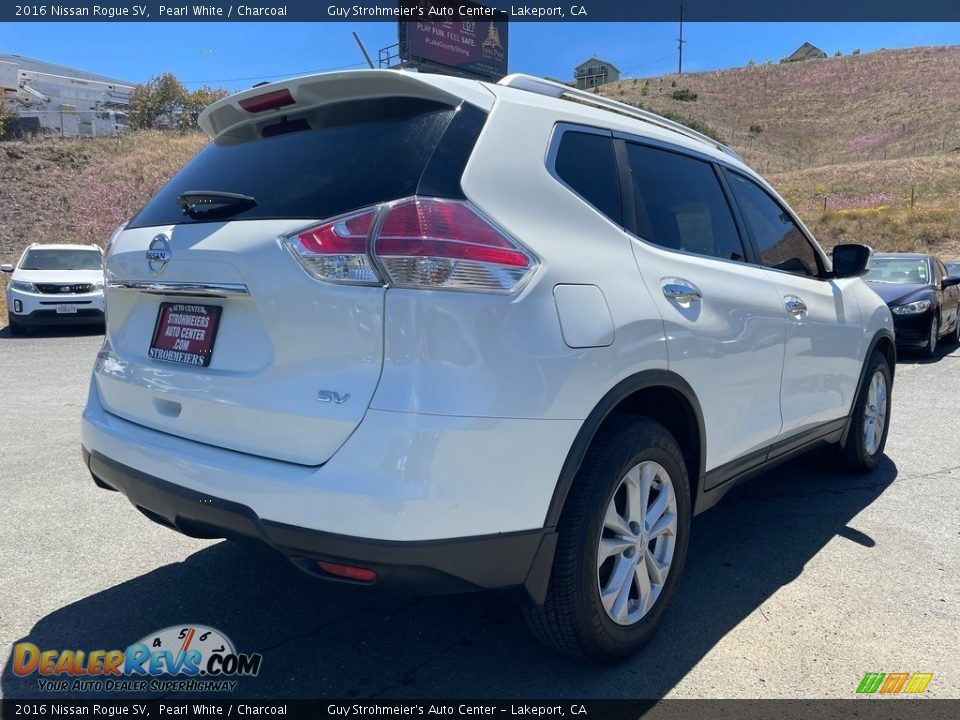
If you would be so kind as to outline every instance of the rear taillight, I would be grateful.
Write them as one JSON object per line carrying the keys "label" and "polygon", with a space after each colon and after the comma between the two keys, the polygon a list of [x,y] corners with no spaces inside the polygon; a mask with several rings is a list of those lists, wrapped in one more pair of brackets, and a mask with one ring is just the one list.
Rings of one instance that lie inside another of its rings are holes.
{"label": "rear taillight", "polygon": [[343,283],[366,284],[380,284],[381,280],[374,270],[367,251],[368,238],[378,209],[371,209],[336,218],[326,223],[308,228],[286,238],[286,242],[306,270],[317,279]]}
{"label": "rear taillight", "polygon": [[530,253],[465,202],[418,197],[370,208],[308,228],[285,238],[304,268],[319,280],[348,283],[372,283],[432,289],[468,290],[509,293],[519,288],[536,269],[537,261]]}

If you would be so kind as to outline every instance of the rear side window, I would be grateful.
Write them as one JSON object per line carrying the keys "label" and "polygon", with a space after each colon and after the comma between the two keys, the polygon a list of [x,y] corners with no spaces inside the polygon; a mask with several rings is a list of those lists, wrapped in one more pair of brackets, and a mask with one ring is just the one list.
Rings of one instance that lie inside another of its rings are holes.
{"label": "rear side window", "polygon": [[176,200],[185,191],[215,191],[235,193],[255,197],[256,206],[233,215],[230,219],[324,219],[358,208],[415,194],[433,153],[457,112],[455,108],[426,99],[398,97],[337,103],[263,127],[257,140],[221,137],[206,146],[131,220],[130,227],[201,222],[208,220],[184,215]]}
{"label": "rear side window", "polygon": [[631,143],[626,146],[636,195],[639,235],[659,246],[727,260],[744,261],[745,254],[730,208],[713,167],[708,163],[685,155]]}
{"label": "rear side window", "polygon": [[572,131],[567,131],[562,136],[555,162],[556,173],[566,184],[602,213],[618,225],[622,225],[620,190],[612,138],[608,136]]}
{"label": "rear side window", "polygon": [[738,174],[728,172],[727,177],[748,229],[757,248],[761,263],[765,266],[790,273],[812,277],[820,276],[821,267],[819,255],[783,207],[758,185]]}

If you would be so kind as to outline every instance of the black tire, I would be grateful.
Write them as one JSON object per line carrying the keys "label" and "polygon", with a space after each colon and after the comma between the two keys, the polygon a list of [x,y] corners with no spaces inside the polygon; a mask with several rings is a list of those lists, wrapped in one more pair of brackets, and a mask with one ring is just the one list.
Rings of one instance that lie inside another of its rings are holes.
{"label": "black tire", "polygon": [[926,346],[922,349],[922,355],[927,358],[932,358],[936,356],[936,351],[938,344],[940,327],[939,326],[939,320],[938,316],[934,315],[931,321],[931,327]]}
{"label": "black tire", "polygon": [[16,323],[12,315],[8,314],[8,331],[11,337],[21,337],[26,335],[27,329],[24,327]]}
{"label": "black tire", "polygon": [[[837,453],[841,468],[856,475],[870,472],[878,465],[883,454],[889,428],[892,396],[892,377],[887,358],[877,350],[869,359],[864,383],[853,406],[851,423],[845,445],[839,448]],[[864,431],[866,423],[866,411],[872,379],[876,373],[882,374],[886,388],[886,397],[885,420],[879,444],[872,454],[868,449]]]}
{"label": "black tire", "polygon": [[[548,646],[570,656],[599,663],[612,663],[631,656],[647,643],[658,626],[674,594],[684,566],[688,547],[691,516],[690,485],[686,466],[678,444],[666,428],[649,420],[638,420],[630,424],[605,431],[594,440],[568,495],[559,525],[559,537],[545,605],[525,611],[526,620],[533,633]],[[654,461],[666,470],[674,489],[677,523],[671,564],[658,596],[646,613],[631,625],[616,624],[601,604],[597,554],[606,511],[627,472],[643,461]]]}
{"label": "black tire", "polygon": [[960,314],[955,318],[954,328],[953,330],[945,341],[950,344],[955,345],[960,344]]}

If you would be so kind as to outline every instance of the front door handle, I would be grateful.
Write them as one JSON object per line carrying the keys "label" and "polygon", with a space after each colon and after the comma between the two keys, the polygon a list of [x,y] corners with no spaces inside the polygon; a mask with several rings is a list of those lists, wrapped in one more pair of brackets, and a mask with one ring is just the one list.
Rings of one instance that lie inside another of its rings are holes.
{"label": "front door handle", "polygon": [[802,299],[796,296],[786,296],[784,304],[788,312],[798,318],[807,312],[808,308]]}
{"label": "front door handle", "polygon": [[677,278],[665,278],[662,284],[662,290],[665,297],[679,302],[686,303],[697,302],[701,300],[702,295],[699,289],[691,283],[685,280]]}

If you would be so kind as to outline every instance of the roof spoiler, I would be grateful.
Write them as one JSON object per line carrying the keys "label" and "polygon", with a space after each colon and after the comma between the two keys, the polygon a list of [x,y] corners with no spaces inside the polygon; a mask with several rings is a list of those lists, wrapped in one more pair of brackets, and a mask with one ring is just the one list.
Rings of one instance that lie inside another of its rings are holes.
{"label": "roof spoiler", "polygon": [[494,95],[479,84],[438,75],[428,75],[396,70],[354,70],[309,75],[258,86],[227,97],[208,106],[198,117],[199,126],[213,138],[241,126],[311,109],[329,103],[355,99],[397,96],[417,97],[455,105],[464,100],[488,110],[493,105]]}

